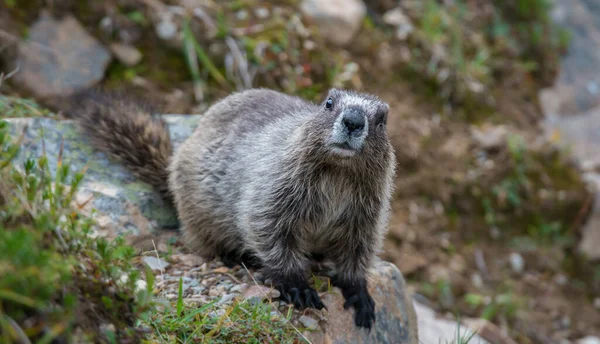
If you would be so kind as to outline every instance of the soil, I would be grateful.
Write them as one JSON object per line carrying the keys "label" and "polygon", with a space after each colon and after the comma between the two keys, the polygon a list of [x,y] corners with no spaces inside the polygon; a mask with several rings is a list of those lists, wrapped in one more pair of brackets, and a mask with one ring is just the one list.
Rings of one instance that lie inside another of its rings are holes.
{"label": "soil", "polygon": [[[546,343],[578,339],[589,335],[600,336],[600,315],[593,302],[600,297],[600,285],[592,277],[595,268],[575,255],[572,242],[578,240],[578,228],[589,207],[589,195],[563,155],[550,145],[539,143],[541,113],[535,100],[538,86],[527,80],[509,80],[496,88],[498,116],[467,117],[445,114],[439,105],[423,95],[422,86],[418,80],[394,77],[382,78],[386,71],[367,67],[378,62],[375,57],[360,57],[365,75],[362,81],[364,89],[379,95],[391,105],[389,129],[398,157],[398,176],[389,233],[383,258],[396,264],[408,279],[414,291],[427,298],[432,306],[440,311],[475,317],[485,315],[510,334],[518,343]],[[193,99],[193,90],[183,58],[159,40],[152,29],[140,30],[134,26],[145,61],[133,79],[123,78],[124,68],[115,61],[110,67],[103,86],[143,95],[147,99],[161,100],[164,113],[194,113],[198,108]],[[531,162],[528,172],[533,184],[518,207],[502,207],[498,210],[499,224],[495,226],[486,221],[484,199],[492,187],[511,177],[517,167],[505,140],[490,150],[483,147],[472,135],[473,124],[506,125],[508,133],[523,135]],[[126,4],[129,11],[145,9],[140,3],[131,1],[107,1],[94,10],[78,8],[75,1],[54,1],[53,13],[64,14],[73,11],[91,33],[98,33],[98,22],[111,6]],[[24,1],[29,4],[18,11],[0,6],[0,30],[18,36],[35,18],[34,5],[43,1]],[[530,240],[537,232],[531,229],[536,214],[544,214],[568,228],[560,233],[572,243],[563,243],[559,240]],[[518,254],[525,264],[521,272],[511,267],[511,254]],[[9,84],[3,86],[3,93],[28,95]],[[547,190],[550,196],[538,197],[539,190]]]}

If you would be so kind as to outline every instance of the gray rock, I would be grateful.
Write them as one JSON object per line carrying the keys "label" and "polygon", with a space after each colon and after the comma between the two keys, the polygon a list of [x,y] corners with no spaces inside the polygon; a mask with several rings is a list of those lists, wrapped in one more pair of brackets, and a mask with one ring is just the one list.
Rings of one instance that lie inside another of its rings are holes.
{"label": "gray rock", "polygon": [[166,40],[170,40],[174,38],[176,36],[177,32],[177,27],[170,17],[165,15],[156,27],[156,30],[157,34],[161,39]]}
{"label": "gray rock", "polygon": [[[51,172],[55,174],[57,161],[62,140],[64,140],[64,161],[70,164],[72,173],[81,171],[87,163],[88,168],[76,199],[81,204],[91,199],[83,210],[89,212],[92,208],[96,208],[97,218],[104,219],[97,229],[113,234],[135,234],[165,226],[172,227],[178,223],[174,209],[169,208],[150,186],[138,180],[122,166],[108,159],[103,153],[92,150],[86,138],[80,136],[72,121],[61,121],[44,118],[15,118],[6,120],[11,124],[13,134],[21,133],[26,126],[27,128],[21,151],[17,159],[18,163],[30,158],[38,158],[43,151],[42,132]],[[200,116],[185,116],[171,115],[165,117],[170,124],[169,128],[175,147],[190,135]]]}
{"label": "gray rock", "polygon": [[136,65],[140,62],[142,58],[142,54],[139,50],[134,47],[130,45],[122,44],[118,43],[114,43],[110,45],[110,49],[118,60],[125,65],[131,67]]}
{"label": "gray rock", "polygon": [[311,317],[304,315],[299,318],[299,322],[306,328],[311,330],[315,330],[317,329],[319,324],[318,320],[315,319]]}
{"label": "gray rock", "polygon": [[221,298],[216,304],[219,305],[228,304],[232,303],[230,302],[235,299],[236,295],[232,294],[223,294]]}
{"label": "gray rock", "polygon": [[515,273],[520,274],[524,271],[525,267],[525,262],[523,256],[518,253],[514,253],[514,252],[510,254],[509,258],[510,264],[512,269]]}
{"label": "gray rock", "polygon": [[556,137],[561,144],[570,147],[571,152],[583,168],[591,170],[588,176],[597,193],[592,212],[583,229],[579,250],[591,260],[600,260],[600,227],[600,152],[600,73],[600,50],[596,48],[600,42],[600,8],[595,1],[581,0],[557,0],[554,5],[553,20],[572,33],[568,54],[561,61],[557,79],[552,87],[542,91],[539,97],[546,119],[545,125],[549,136]]}
{"label": "gray rock", "polygon": [[241,293],[242,291],[245,287],[245,285],[243,284],[239,284],[241,285],[236,285],[231,288],[230,291],[233,292]]}
{"label": "gray rock", "polygon": [[347,45],[355,36],[361,27],[366,14],[366,5],[360,0],[330,0],[326,1],[318,0],[303,0],[300,5],[300,8],[304,14],[315,22],[324,38],[333,43],[340,46]]}
{"label": "gray rock", "polygon": [[145,256],[143,259],[144,263],[148,265],[152,270],[164,270],[169,264],[162,259],[156,258],[158,257],[149,256]]}
{"label": "gray rock", "polygon": [[47,14],[42,14],[29,30],[30,35],[28,40],[18,45],[18,52],[17,63],[20,68],[14,79],[17,83],[39,97],[62,96],[68,95],[76,91],[90,87],[102,80],[106,69],[111,59],[111,55],[95,38],[88,34],[79,22],[70,15],[60,20],[56,20]]}
{"label": "gray rock", "polygon": [[507,127],[503,126],[488,126],[480,128],[473,126],[471,128],[471,133],[474,140],[484,149],[489,150],[497,148],[505,144],[508,133]]}
{"label": "gray rock", "polygon": [[403,40],[407,39],[409,35],[414,31],[414,27],[409,17],[405,14],[400,6],[385,13],[382,19],[387,24],[396,27],[396,36],[399,40]]}
{"label": "gray rock", "polygon": [[316,343],[348,344],[353,343],[388,343],[403,344],[434,343],[427,341],[419,340],[417,329],[417,320],[412,299],[406,289],[406,284],[402,275],[396,266],[390,263],[380,261],[376,263],[372,273],[372,277],[370,281],[369,290],[376,304],[376,322],[370,332],[356,327],[354,323],[354,309],[344,310],[344,300],[339,289],[334,287],[332,293],[326,293],[322,298],[328,309],[326,322],[322,325],[323,331],[311,332],[307,337],[311,342]]}
{"label": "gray rock", "polygon": [[[418,320],[419,343],[456,343],[457,333],[460,328],[460,336],[464,338],[468,337],[474,333],[474,331],[462,325],[459,328],[456,320],[449,320],[441,318],[436,315],[435,311],[420,303],[415,300],[414,305]],[[489,342],[475,334],[470,343],[486,344]]]}
{"label": "gray rock", "polygon": [[592,336],[588,336],[577,341],[576,343],[579,344],[600,344],[600,338]]}
{"label": "gray rock", "polygon": [[264,286],[256,285],[251,285],[243,291],[242,298],[253,304],[261,302],[264,299],[272,299],[280,297],[280,293],[278,290]]}

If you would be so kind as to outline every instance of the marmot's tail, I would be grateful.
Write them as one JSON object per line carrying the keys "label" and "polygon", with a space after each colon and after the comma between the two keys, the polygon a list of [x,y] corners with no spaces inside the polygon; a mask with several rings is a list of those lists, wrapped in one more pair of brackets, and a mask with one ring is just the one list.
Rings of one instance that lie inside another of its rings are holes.
{"label": "marmot's tail", "polygon": [[167,126],[163,120],[153,116],[150,108],[120,94],[110,94],[99,91],[84,91],[71,97],[69,104],[68,116],[75,119],[84,135],[90,140],[93,146],[120,162],[141,180],[150,184],[159,191],[164,199],[172,204],[173,200],[168,187],[168,166],[172,153],[172,146],[169,132]]}

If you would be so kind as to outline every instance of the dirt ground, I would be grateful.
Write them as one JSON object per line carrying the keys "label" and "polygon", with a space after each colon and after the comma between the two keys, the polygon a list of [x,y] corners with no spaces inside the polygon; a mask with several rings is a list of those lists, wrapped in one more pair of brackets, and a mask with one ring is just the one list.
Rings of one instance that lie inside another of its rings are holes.
{"label": "dirt ground", "polygon": [[[600,298],[599,278],[592,278],[596,268],[573,253],[580,226],[590,205],[590,198],[579,178],[561,152],[543,139],[539,124],[542,115],[534,97],[536,89],[525,80],[513,80],[497,88],[499,116],[484,117],[474,120],[443,113],[438,105],[423,95],[418,81],[397,76],[381,79],[383,71],[366,66],[378,63],[377,56],[361,57],[365,75],[362,81],[363,89],[378,94],[391,105],[389,129],[398,157],[398,175],[391,222],[383,258],[396,264],[408,279],[412,288],[437,310],[472,317],[485,317],[507,331],[519,343],[557,343],[563,340],[574,340],[590,335],[600,336],[600,312],[594,305]],[[166,76],[140,71],[144,83],[116,78],[122,68],[115,64],[110,67],[105,85],[159,100],[165,113],[191,113],[199,109],[193,100],[193,87],[185,73],[182,58],[166,52],[151,30],[141,31],[145,61],[156,69],[169,71]],[[16,35],[36,17],[28,7],[20,16],[12,12],[0,13],[0,30]],[[491,193],[494,187],[522,176],[521,169],[528,181],[518,185],[518,205],[511,203],[512,193]],[[110,2],[106,2],[97,13],[87,10],[78,17],[92,33]],[[520,153],[527,157],[522,161],[507,142],[509,135],[521,135],[525,144]],[[63,11],[59,5],[65,3],[65,11],[77,12],[76,2],[58,1],[54,11]],[[9,84],[3,88],[3,93],[29,95]],[[508,134],[495,142],[490,142],[494,130]],[[475,122],[482,131],[489,130],[482,140],[476,133]],[[554,230],[553,222],[560,222],[565,229]],[[496,210],[491,212],[488,199]]]}

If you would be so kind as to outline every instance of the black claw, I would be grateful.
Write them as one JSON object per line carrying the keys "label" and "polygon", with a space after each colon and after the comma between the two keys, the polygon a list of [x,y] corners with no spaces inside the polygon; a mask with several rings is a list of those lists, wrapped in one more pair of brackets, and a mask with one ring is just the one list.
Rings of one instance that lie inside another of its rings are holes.
{"label": "black claw", "polygon": [[343,294],[346,300],[344,306],[344,310],[353,307],[355,310],[355,322],[356,326],[365,328],[370,332],[373,324],[376,320],[375,309],[375,303],[368,291],[365,284],[352,285],[342,284],[341,286]]}
{"label": "black claw", "polygon": [[241,253],[237,251],[229,251],[221,255],[221,259],[225,266],[229,268],[233,268],[237,265],[243,266],[241,265],[243,264],[249,269],[257,270],[261,268],[262,264],[259,258],[252,254],[247,252]]}
{"label": "black claw", "polygon": [[289,304],[293,304],[296,308],[301,309],[310,308],[321,309],[325,308],[317,292],[305,282],[286,282],[278,284],[277,288],[281,295],[279,299]]}

